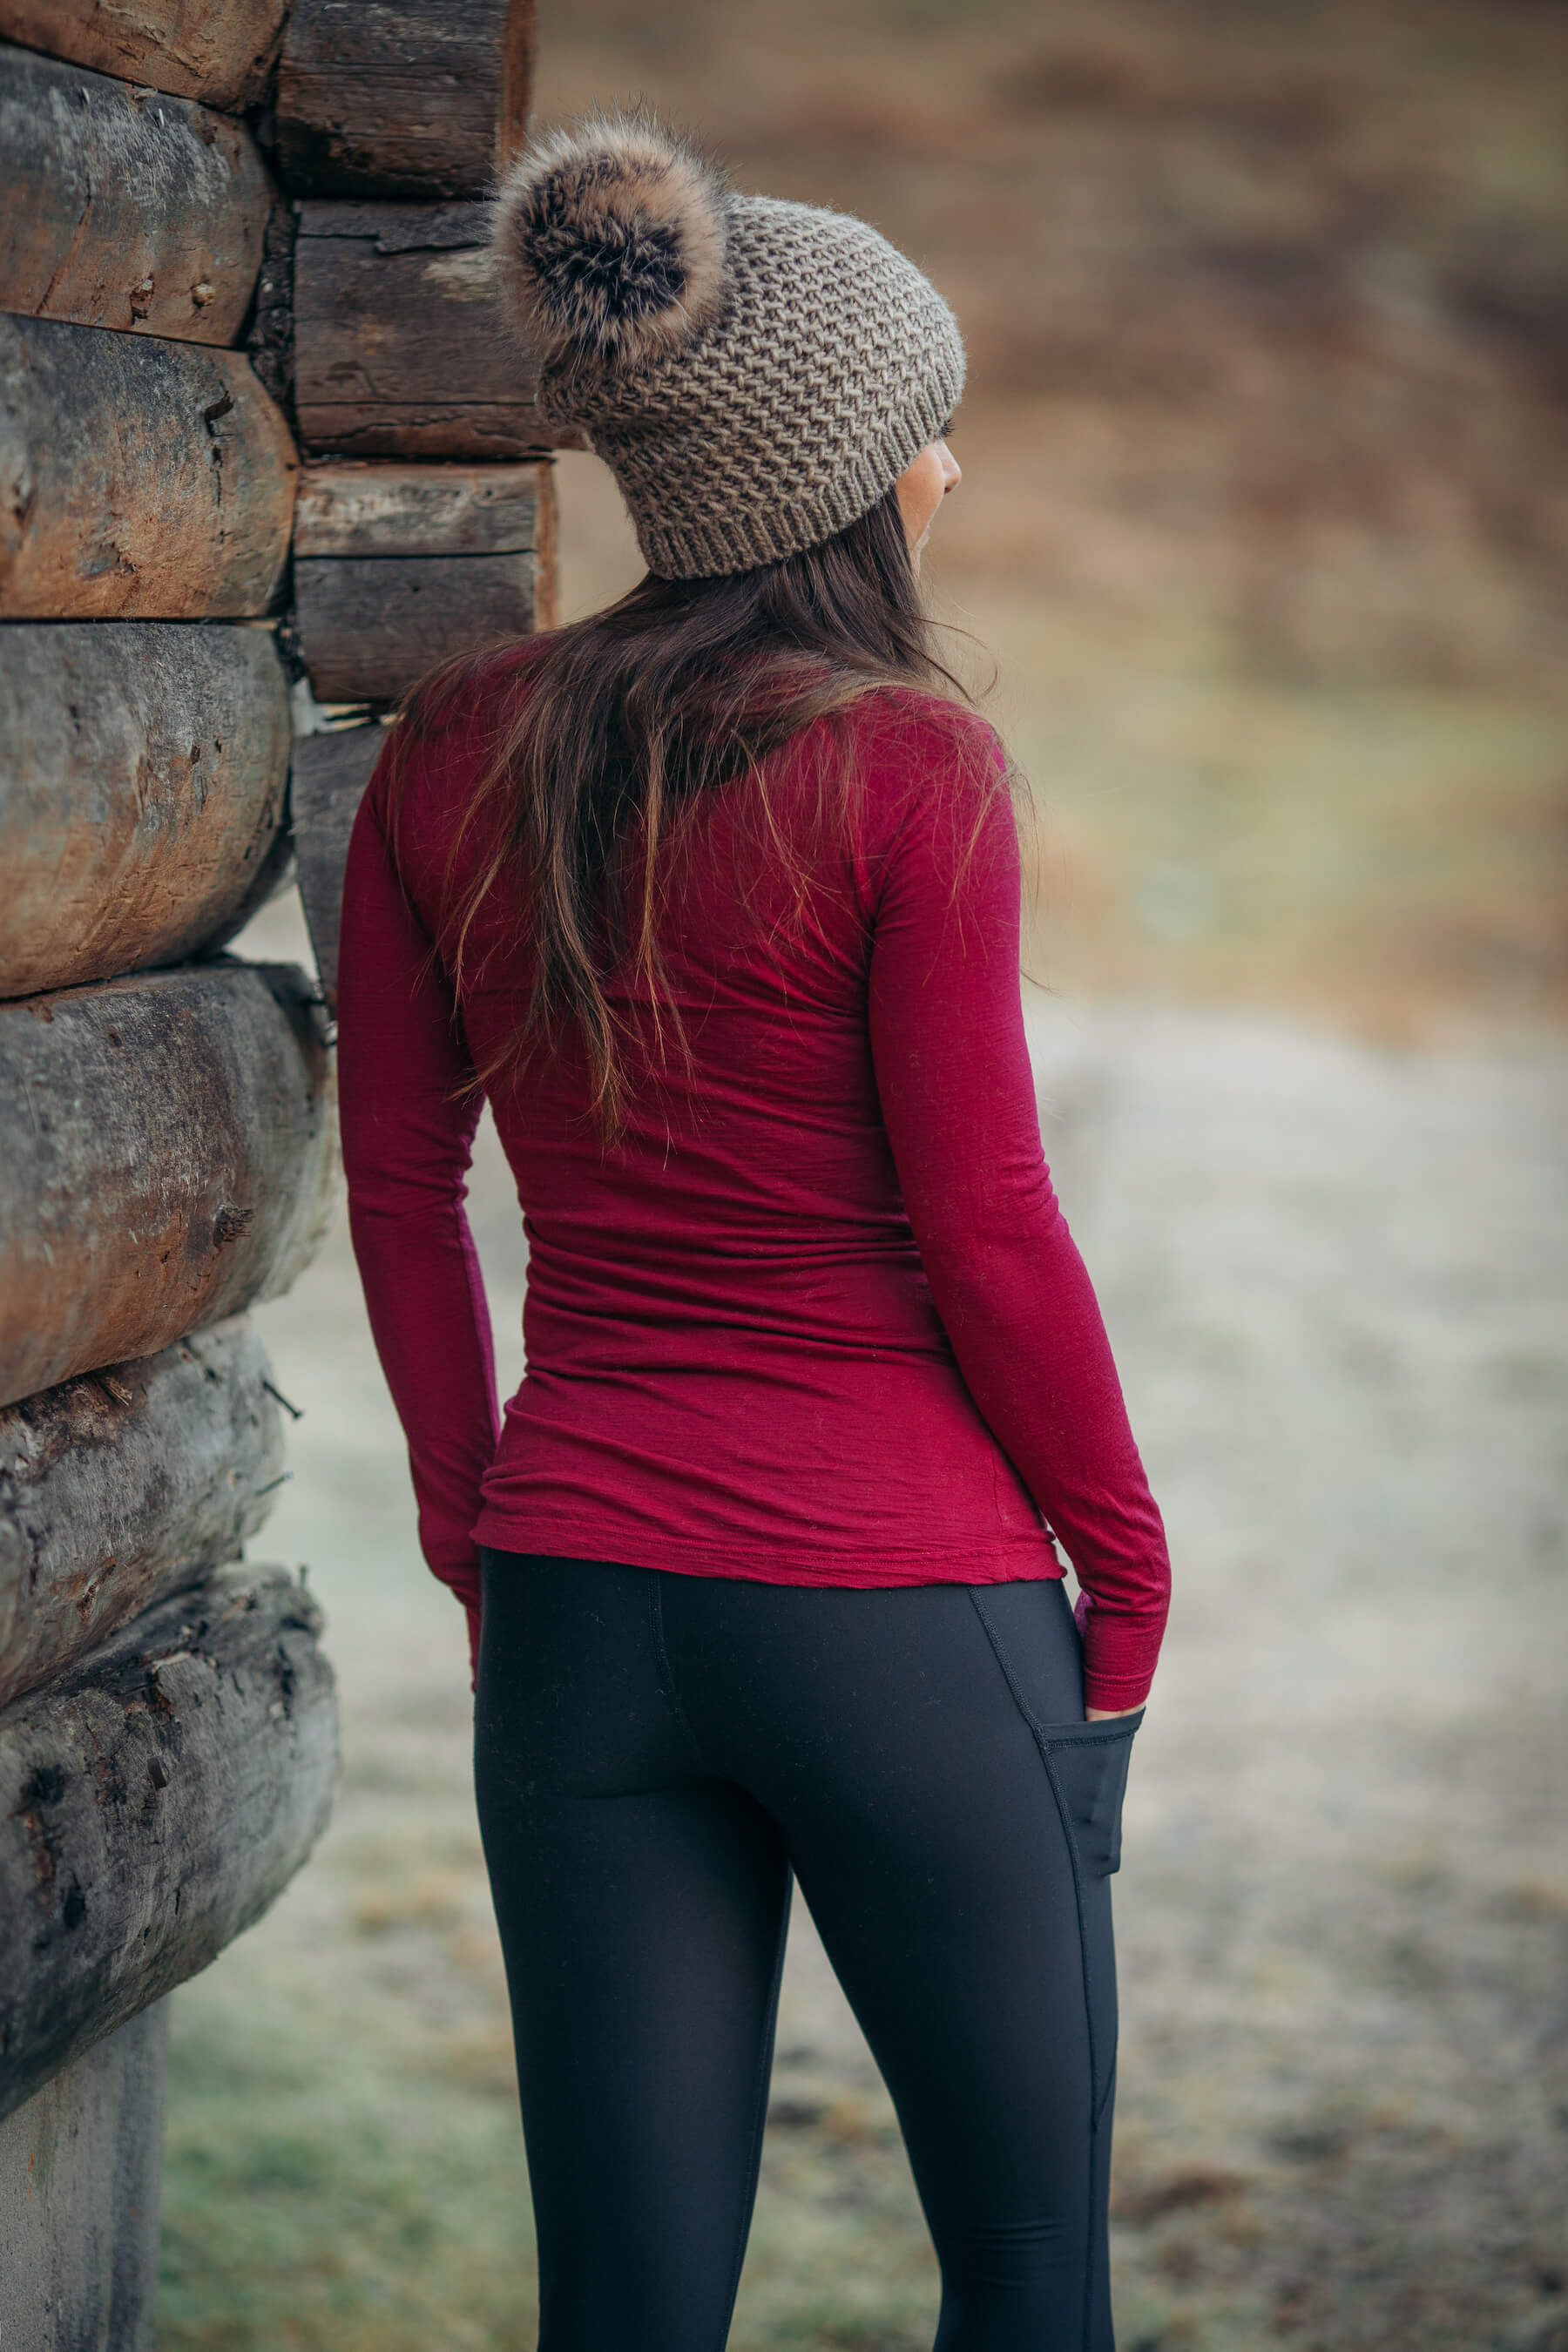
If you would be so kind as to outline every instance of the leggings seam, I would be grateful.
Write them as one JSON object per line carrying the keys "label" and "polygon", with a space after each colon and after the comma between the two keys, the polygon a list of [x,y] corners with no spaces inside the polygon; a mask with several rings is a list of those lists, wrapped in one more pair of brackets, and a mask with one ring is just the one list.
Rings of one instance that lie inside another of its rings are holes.
{"label": "leggings seam", "polygon": [[765,2124],[773,2061],[773,2026],[788,1940],[790,1879],[786,1876],[785,1900],[779,1931],[766,2012],[770,2023],[757,2063],[754,2088],[750,2160],[742,2179],[742,2206],[737,2218],[735,2248],[720,2333],[716,2340],[716,2352],[722,2352],[728,2338],[749,2239]]}
{"label": "leggings seam", "polygon": [[[973,1587],[968,1587],[969,1596],[1018,1712],[1034,1739],[1054,1798],[1067,1844],[1074,1887],[1089,2080],[1088,2153],[1089,2174],[1088,2222],[1085,2259],[1082,2338],[1084,2352],[1090,2352],[1090,2333],[1093,2324],[1095,2273],[1095,2198],[1097,2147],[1104,2107],[1095,2097],[1097,2053],[1085,1926],[1083,1869],[1065,1798],[1050,1756],[1047,1738],[1022,1693],[991,1622]],[[1114,2074],[1108,2074],[1108,2091]]]}
{"label": "leggings seam", "polygon": [[667,1683],[672,1709],[694,1753],[701,1759],[701,1748],[681,1700],[667,1643],[662,1610],[662,1588],[659,1570],[649,1571],[649,1617],[656,1654]]}

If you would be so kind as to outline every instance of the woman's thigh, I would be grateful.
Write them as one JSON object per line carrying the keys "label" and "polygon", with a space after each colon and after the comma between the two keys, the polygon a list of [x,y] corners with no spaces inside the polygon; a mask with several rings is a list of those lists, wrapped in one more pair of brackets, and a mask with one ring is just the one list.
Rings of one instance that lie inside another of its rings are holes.
{"label": "woman's thigh", "polygon": [[1131,1726],[1083,1724],[1079,1641],[1059,1584],[828,1592],[730,1586],[679,1593],[667,1583],[664,1599],[672,1673],[695,1733],[780,1823],[803,1892],[892,2094],[943,2272],[942,2352],[1102,2352],[1110,2343],[1104,2210],[1116,2030],[1107,1862]]}
{"label": "woman's thigh", "polygon": [[542,2352],[716,2351],[723,2341],[752,2206],[788,1904],[789,1874],[780,1834],[752,1797],[705,1771],[661,1682],[647,1571],[491,1555],[487,1570],[476,1724],[476,1776],[482,1832],[507,1968],[540,2256]]}

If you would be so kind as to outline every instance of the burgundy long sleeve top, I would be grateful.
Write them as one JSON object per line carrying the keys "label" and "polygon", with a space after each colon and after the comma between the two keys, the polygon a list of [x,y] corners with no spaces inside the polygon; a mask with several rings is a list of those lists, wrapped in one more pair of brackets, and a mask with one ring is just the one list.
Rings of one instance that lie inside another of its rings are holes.
{"label": "burgundy long sleeve top", "polygon": [[[822,824],[811,730],[768,761],[773,818],[793,857],[767,849],[752,784],[724,789],[665,859],[661,947],[688,1045],[647,1044],[624,1137],[606,1151],[590,1118],[587,1062],[574,1036],[517,1062],[488,1089],[521,1202],[529,1250],[523,1384],[498,1415],[487,1306],[463,1202],[479,1097],[468,1082],[515,1033],[533,968],[518,898],[499,881],[485,898],[456,990],[434,949],[443,906],[485,850],[483,824],[460,825],[492,737],[494,696],[526,676],[517,656],[410,753],[395,790],[384,757],[360,807],[348,859],[340,959],[340,1093],[353,1236],[378,1351],[407,1438],[426,1559],[478,1618],[479,1547],[616,1561],[685,1573],[855,1588],[1058,1577],[1060,1540],[1079,1575],[1089,1705],[1127,1708],[1147,1695],[1168,1605],[1168,1558],[1091,1286],[1054,1195],[1043,1153],[1019,998],[1019,849],[994,739],[980,721],[913,694],[871,697],[845,723],[858,780],[847,822]],[[632,1034],[652,1040],[648,991],[623,972],[609,992]]]}

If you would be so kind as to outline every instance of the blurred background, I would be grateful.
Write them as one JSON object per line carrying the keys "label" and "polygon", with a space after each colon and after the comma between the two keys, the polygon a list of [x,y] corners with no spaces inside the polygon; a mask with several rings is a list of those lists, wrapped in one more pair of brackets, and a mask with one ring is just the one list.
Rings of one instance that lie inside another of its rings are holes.
{"label": "blurred background", "polygon": [[[1568,1543],[1568,1245],[1562,1179],[1568,1074],[1568,14],[1547,0],[798,0],[787,10],[732,0],[544,2],[539,114],[645,97],[729,160],[742,187],[852,209],[920,259],[961,314],[973,372],[952,445],[965,472],[927,558],[933,601],[1033,785],[1028,1012],[1048,1154],[1105,1305],[1143,1451],[1171,1527],[1178,1591],[1165,1660],[1134,1758],[1118,1907],[1124,2006],[1113,2233],[1122,2352],[1568,2352],[1568,1760],[1561,1728]],[[500,2352],[532,2343],[531,2249],[501,1981],[468,1787],[468,1697],[460,1618],[418,1566],[404,1462],[341,1234],[297,1293],[259,1318],[299,1423],[289,1485],[259,1553],[310,1564],[344,1689],[344,1792],[321,1853],[272,1914],[175,1998],[160,2352]],[[732,2345],[919,2352],[934,2326],[936,2274],[884,2094],[804,1917],[796,1917],[761,2198]],[[603,604],[641,571],[609,478],[590,457],[559,464],[566,616]],[[508,1176],[487,1139],[473,1192],[505,1379],[520,1377],[521,1248]],[[305,954],[296,907],[279,902],[247,935],[249,952]]]}

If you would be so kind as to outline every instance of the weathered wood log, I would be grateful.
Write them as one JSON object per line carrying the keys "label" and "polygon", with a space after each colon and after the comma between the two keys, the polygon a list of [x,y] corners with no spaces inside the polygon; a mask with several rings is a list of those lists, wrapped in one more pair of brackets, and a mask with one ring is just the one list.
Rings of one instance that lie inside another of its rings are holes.
{"label": "weathered wood log", "polygon": [[84,1371],[141,1357],[285,1289],[314,1253],[331,1213],[333,1157],[328,1059],[315,991],[293,968],[224,963],[134,978],[0,1007],[0,1098],[9,1132],[0,1169],[0,1403],[8,1403]]}
{"label": "weathered wood log", "polygon": [[482,557],[296,560],[295,586],[300,648],[315,696],[325,703],[395,701],[437,659],[531,632],[534,623],[535,557],[530,552]]}
{"label": "weathered wood log", "polygon": [[158,90],[205,100],[211,106],[240,110],[261,100],[273,70],[289,0],[135,0],[132,6],[121,0],[0,0],[0,36],[25,46]]}
{"label": "weathered wood log", "polygon": [[316,696],[323,702],[394,701],[437,660],[483,644],[522,635],[553,619],[554,520],[552,467],[542,463],[485,467],[327,464],[303,468],[296,520],[294,578],[299,646]]}
{"label": "weathered wood log", "polygon": [[256,144],[242,124],[193,102],[141,89],[16,47],[0,47],[0,154],[5,155],[8,198],[0,232],[0,310],[214,345],[232,344],[247,317],[260,263],[273,188]]}
{"label": "weathered wood log", "polygon": [[300,891],[323,995],[330,1011],[335,1008],[342,884],[350,836],[358,806],[386,734],[382,726],[372,724],[302,738],[294,746],[289,784]]}
{"label": "weathered wood log", "polygon": [[534,369],[504,325],[485,244],[485,206],[465,204],[418,206],[310,201],[300,206],[295,259],[296,408],[301,443],[309,451],[349,456],[499,459],[541,453],[551,444],[533,403]]}
{"label": "weathered wood log", "polygon": [[166,2000],[142,2011],[51,2080],[0,2126],[0,2245],[5,2249],[5,2352],[153,2352],[169,2018]]}
{"label": "weathered wood log", "polygon": [[0,615],[9,618],[207,618],[256,616],[267,611],[287,557],[297,464],[286,423],[242,354],[67,323],[0,315]]}
{"label": "weathered wood log", "polygon": [[331,1672],[318,1645],[321,1614],[286,1570],[237,1568],[141,1617],[89,1660],[75,1679],[20,1700],[0,1717],[0,2116],[11,2113],[94,2042],[201,1969],[268,1908],[308,1855],[330,1812],[336,1774],[336,1712]]}
{"label": "weathered wood log", "polygon": [[529,110],[536,28],[535,0],[294,0],[279,60],[277,104],[278,163],[289,188],[323,194],[452,198],[483,196],[493,182],[496,168],[521,142]]}
{"label": "weathered wood log", "polygon": [[288,686],[270,631],[262,626],[64,623],[0,625],[0,997],[16,997],[173,962],[230,936],[282,878],[289,856],[284,818],[290,726]]}
{"label": "weathered wood log", "polygon": [[552,468],[546,461],[520,464],[441,465],[314,463],[300,468],[293,541],[297,558],[492,555],[535,550],[554,559],[555,522]]}
{"label": "weathered wood log", "polygon": [[60,1675],[132,1617],[237,1556],[244,1542],[264,1524],[282,1477],[283,1444],[279,1409],[265,1349],[249,1320],[237,1317],[154,1355],[77,1378],[0,1411],[0,1706]]}

